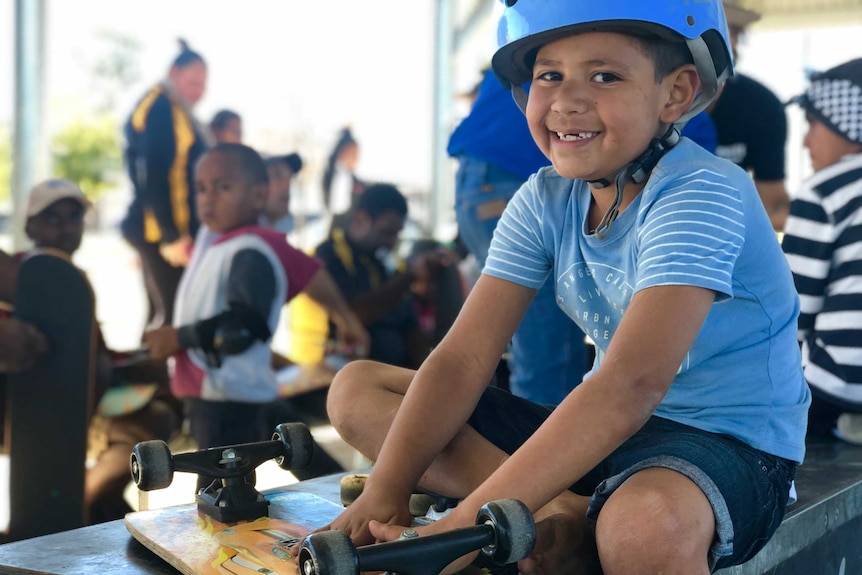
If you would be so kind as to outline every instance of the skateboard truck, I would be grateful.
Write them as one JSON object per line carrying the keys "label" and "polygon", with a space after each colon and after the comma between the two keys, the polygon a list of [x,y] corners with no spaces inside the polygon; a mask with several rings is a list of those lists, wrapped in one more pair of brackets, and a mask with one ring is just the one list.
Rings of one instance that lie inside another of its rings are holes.
{"label": "skateboard truck", "polygon": [[333,530],[311,534],[303,541],[299,554],[300,575],[355,575],[368,571],[387,571],[401,575],[437,575],[455,559],[478,549],[496,563],[501,565],[515,562],[528,556],[535,544],[535,525],[529,509],[518,500],[507,499],[491,502],[483,506],[477,515],[476,525],[423,537],[406,537],[395,541],[356,548],[344,532]]}
{"label": "skateboard truck", "polygon": [[289,471],[306,467],[310,463],[313,452],[313,439],[307,427],[299,422],[277,425],[271,441],[266,441],[211,448],[188,453],[172,454],[165,441],[155,440],[135,444],[130,461],[132,477],[139,490],[147,491],[169,487],[175,471],[190,472],[217,477],[215,481],[196,495],[198,510],[221,522],[226,523],[256,518],[267,515],[269,502],[245,479],[265,460],[274,459],[281,468]]}

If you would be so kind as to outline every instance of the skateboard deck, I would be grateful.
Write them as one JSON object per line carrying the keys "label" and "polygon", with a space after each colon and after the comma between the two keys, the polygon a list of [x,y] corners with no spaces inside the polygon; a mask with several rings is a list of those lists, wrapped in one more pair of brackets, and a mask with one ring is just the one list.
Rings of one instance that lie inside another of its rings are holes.
{"label": "skateboard deck", "polygon": [[[480,550],[497,564],[506,565],[525,557],[535,542],[535,529],[531,513],[519,500],[488,502],[479,512],[475,526],[419,538],[401,533],[407,540],[356,547],[346,534],[338,530],[314,531],[331,523],[345,507],[301,488],[292,487],[260,493],[248,480],[257,465],[271,458],[284,470],[307,468],[312,458],[314,445],[310,430],[302,423],[277,424],[271,440],[203,449],[193,452],[172,454],[166,442],[156,440],[140,442],[132,449],[130,468],[135,485],[144,492],[169,486],[175,472],[192,472],[215,477],[208,487],[199,491],[194,504],[126,514],[125,525],[134,538],[185,575],[237,575],[259,573],[298,575],[294,554],[298,555],[303,575],[353,575],[362,571],[392,571],[405,575],[437,575],[452,561],[472,551]],[[355,474],[339,481],[343,501],[346,483],[364,484],[364,477]]]}
{"label": "skateboard deck", "polygon": [[[10,539],[28,538],[80,527],[85,524],[83,503],[88,417],[92,407],[92,386],[94,351],[94,301],[92,289],[85,276],[65,256],[53,251],[35,251],[23,260],[18,274],[14,315],[34,325],[48,338],[49,350],[30,370],[9,376],[7,387],[5,443],[10,457]],[[46,446],[57,445],[58,437],[62,437],[62,449],[46,450]]]}
{"label": "skateboard deck", "polygon": [[289,548],[299,539],[332,521],[344,508],[340,505],[316,495],[299,491],[274,490],[262,493],[269,502],[269,516],[253,520],[230,523],[223,523],[199,511],[195,503],[153,510],[133,512],[126,516],[125,525],[134,538],[185,575],[222,575],[262,573],[293,575],[298,573]]}

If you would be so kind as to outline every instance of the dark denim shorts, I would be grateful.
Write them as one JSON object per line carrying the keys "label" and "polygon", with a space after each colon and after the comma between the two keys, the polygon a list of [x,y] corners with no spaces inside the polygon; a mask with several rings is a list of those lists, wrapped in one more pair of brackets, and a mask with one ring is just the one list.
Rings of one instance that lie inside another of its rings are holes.
{"label": "dark denim shorts", "polygon": [[[716,538],[710,551],[709,566],[713,570],[743,563],[755,555],[767,542],[783,519],[791,483],[795,476],[797,463],[759,451],[734,438],[704,431],[653,415],[640,430],[570,488],[575,493],[591,497],[587,518],[594,524],[603,505],[618,486],[637,471],[653,467],[663,467],[682,473],[698,485],[710,502],[716,518]],[[511,395],[505,391],[491,387],[483,395],[468,423],[487,439],[511,455],[551,414],[552,407],[535,404]]]}

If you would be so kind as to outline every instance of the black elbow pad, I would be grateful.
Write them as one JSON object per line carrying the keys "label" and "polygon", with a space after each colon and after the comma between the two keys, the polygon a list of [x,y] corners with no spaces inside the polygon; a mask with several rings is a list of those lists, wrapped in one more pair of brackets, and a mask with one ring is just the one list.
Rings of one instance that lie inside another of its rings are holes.
{"label": "black elbow pad", "polygon": [[220,367],[222,355],[237,355],[242,353],[252,346],[255,341],[267,341],[271,335],[271,331],[265,319],[260,316],[255,310],[242,304],[232,304],[229,309],[214,317],[197,323],[195,327],[196,333],[207,358],[207,364],[213,367]]}

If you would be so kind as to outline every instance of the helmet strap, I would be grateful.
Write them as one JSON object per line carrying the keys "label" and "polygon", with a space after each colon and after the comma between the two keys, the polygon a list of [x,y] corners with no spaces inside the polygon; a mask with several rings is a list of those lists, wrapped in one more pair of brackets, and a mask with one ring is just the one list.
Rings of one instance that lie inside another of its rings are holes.
{"label": "helmet strap", "polygon": [[[603,216],[594,233],[600,239],[604,239],[610,231],[611,226],[619,214],[619,208],[622,202],[625,185],[630,181],[636,184],[645,182],[652,170],[664,155],[680,141],[680,135],[678,129],[672,124],[662,137],[653,139],[645,152],[633,161],[617,171],[614,177],[614,182],[616,189],[614,200]],[[587,181],[592,187],[603,188],[612,184],[606,179]]]}
{"label": "helmet strap", "polygon": [[528,98],[528,94],[522,85],[512,85],[511,90],[514,99],[517,105],[522,112],[522,113],[526,114],[526,110]]}

